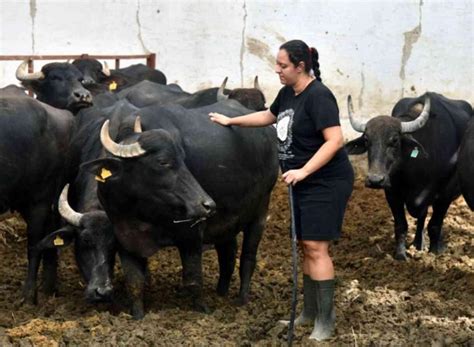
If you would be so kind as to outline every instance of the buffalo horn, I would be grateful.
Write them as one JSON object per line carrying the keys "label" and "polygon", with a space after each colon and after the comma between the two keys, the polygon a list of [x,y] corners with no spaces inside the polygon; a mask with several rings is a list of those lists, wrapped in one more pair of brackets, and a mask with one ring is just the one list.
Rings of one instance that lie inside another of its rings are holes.
{"label": "buffalo horn", "polygon": [[224,92],[228,78],[229,77],[225,77],[224,81],[223,82],[219,88],[217,92],[217,101],[222,101],[227,100],[228,96],[225,95]]}
{"label": "buffalo horn", "polygon": [[83,216],[83,214],[77,212],[72,209],[68,202],[68,194],[69,184],[66,184],[60,196],[58,209],[61,216],[69,223],[74,226],[79,227],[81,226],[81,220]]}
{"label": "buffalo horn", "polygon": [[105,62],[104,60],[103,65],[102,71],[105,76],[109,77],[111,73],[110,72],[108,65],[106,61]]}
{"label": "buffalo horn", "polygon": [[137,133],[142,133],[143,131],[141,125],[141,121],[140,116],[137,115],[137,116],[134,123],[134,132]]}
{"label": "buffalo horn", "polygon": [[28,61],[26,60],[20,64],[16,71],[16,78],[21,81],[29,81],[42,79],[45,77],[42,71],[30,73],[28,71]]}
{"label": "buffalo horn", "polygon": [[360,121],[354,118],[353,109],[353,107],[351,95],[349,95],[347,100],[349,117],[351,125],[355,131],[357,131],[362,133],[364,132],[366,127],[366,123]]}
{"label": "buffalo horn", "polygon": [[146,152],[140,145],[138,142],[126,145],[119,144],[115,142],[110,138],[109,131],[109,120],[106,120],[103,125],[101,129],[100,136],[101,141],[105,149],[109,152],[115,156],[123,158],[130,158],[139,156],[145,154]]}
{"label": "buffalo horn", "polygon": [[416,131],[425,125],[428,119],[429,119],[430,109],[430,101],[429,97],[426,97],[425,100],[423,109],[419,116],[414,120],[412,121],[406,122],[402,122],[401,125],[401,132],[404,133],[411,133]]}
{"label": "buffalo horn", "polygon": [[258,79],[258,76],[256,76],[254,80],[254,88],[260,91],[262,91],[262,89],[260,87]]}

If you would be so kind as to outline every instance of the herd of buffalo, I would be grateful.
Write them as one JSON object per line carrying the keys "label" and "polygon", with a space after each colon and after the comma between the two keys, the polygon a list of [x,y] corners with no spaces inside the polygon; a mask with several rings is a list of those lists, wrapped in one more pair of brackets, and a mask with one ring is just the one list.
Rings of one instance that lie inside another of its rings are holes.
{"label": "herd of buffalo", "polygon": [[[42,262],[42,288],[46,294],[55,294],[57,282],[57,249],[73,244],[77,265],[86,283],[85,296],[88,301],[109,301],[113,294],[113,273],[117,252],[125,278],[133,317],[140,320],[144,315],[143,297],[147,273],[147,259],[162,247],[177,246],[182,264],[183,293],[190,296],[197,310],[208,311],[202,292],[202,251],[213,246],[217,252],[219,265],[218,295],[227,295],[236,263],[238,233],[243,232],[239,271],[240,279],[239,304],[249,301],[250,282],[256,265],[256,255],[265,225],[270,197],[279,173],[275,127],[252,128],[224,127],[212,123],[207,115],[211,112],[237,116],[265,109],[265,99],[256,77],[253,88],[225,89],[227,78],[221,86],[188,93],[175,84],[168,84],[163,73],[141,64],[114,70],[94,59],[81,59],[68,63],[52,63],[44,65],[41,71],[29,73],[25,61],[17,68],[16,75],[23,87],[10,85],[0,89],[0,213],[19,212],[27,224],[28,250],[28,271],[23,293],[26,303],[37,303],[37,272]],[[444,250],[442,224],[451,202],[462,194],[470,208],[474,211],[474,111],[467,101],[452,100],[431,91],[417,98],[404,98],[396,103],[390,116],[355,117],[350,96],[347,105],[352,127],[363,135],[345,144],[349,154],[368,153],[367,187],[383,188],[394,218],[395,259],[406,259],[407,222],[404,208],[417,220],[415,245],[420,251],[423,247],[423,231],[429,207],[433,210],[427,229],[429,237],[429,251],[438,254]],[[25,90],[33,91],[37,98],[26,95]]]}

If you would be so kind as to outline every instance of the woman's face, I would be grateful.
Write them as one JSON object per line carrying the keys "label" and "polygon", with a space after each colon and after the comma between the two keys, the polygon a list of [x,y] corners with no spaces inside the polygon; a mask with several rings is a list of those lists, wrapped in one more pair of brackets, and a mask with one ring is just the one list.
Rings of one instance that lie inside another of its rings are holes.
{"label": "woman's face", "polygon": [[275,68],[275,72],[279,75],[281,83],[285,85],[292,86],[297,82],[303,71],[301,67],[302,63],[297,67],[290,61],[287,51],[284,49],[280,49],[277,55]]}

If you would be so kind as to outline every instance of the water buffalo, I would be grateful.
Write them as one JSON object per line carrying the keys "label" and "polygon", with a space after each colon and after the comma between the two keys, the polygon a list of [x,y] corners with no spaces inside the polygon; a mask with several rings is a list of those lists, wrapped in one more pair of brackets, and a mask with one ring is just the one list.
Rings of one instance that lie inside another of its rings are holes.
{"label": "water buffalo", "polygon": [[116,69],[109,69],[107,63],[101,64],[98,60],[87,58],[77,59],[72,62],[84,75],[84,80],[87,87],[97,90],[99,86],[105,87],[106,90],[111,90],[118,91],[132,86],[142,81],[150,81],[159,84],[166,85],[166,77],[161,71],[150,68],[143,64],[135,64],[124,68]]}
{"label": "water buffalo", "polygon": [[120,252],[122,265],[132,299],[132,313],[135,318],[143,318],[143,289],[145,277],[146,259],[161,247],[175,245],[179,250],[183,266],[183,285],[191,292],[195,306],[206,311],[206,306],[202,299],[202,275],[201,256],[203,244],[214,244],[218,254],[220,274],[217,290],[221,296],[227,293],[234,268],[237,248],[236,234],[243,229],[244,235],[240,264],[241,283],[239,297],[241,304],[248,301],[250,282],[256,263],[256,253],[264,227],[270,194],[278,173],[278,164],[275,144],[275,131],[273,127],[254,129],[226,128],[211,123],[208,118],[208,112],[220,112],[230,115],[239,115],[252,112],[234,101],[230,100],[201,108],[188,110],[178,105],[162,106],[154,105],[139,110],[143,132],[135,132],[128,119],[122,122],[116,142],[110,138],[107,121],[101,129],[101,141],[109,153],[109,157],[83,164],[84,168],[99,178],[98,196],[114,226],[115,234],[122,248]]}
{"label": "water buffalo", "polygon": [[237,101],[247,108],[252,110],[259,111],[265,109],[265,98],[259,86],[258,77],[255,77],[254,88],[238,88],[231,90],[225,88],[227,81],[226,77],[219,88],[210,88],[198,91],[194,93],[189,93],[170,85],[160,85],[147,81],[141,82],[132,87],[124,89],[118,93],[118,97],[122,99],[126,99],[134,105],[141,108],[155,104],[163,105],[168,104],[177,104],[189,109],[206,106],[228,99],[232,99]]}
{"label": "water buffalo", "polygon": [[38,100],[60,109],[66,109],[76,114],[82,108],[92,106],[92,95],[83,85],[83,74],[74,65],[67,63],[52,63],[44,65],[40,71],[32,73],[28,73],[27,60],[17,68],[16,74],[16,78],[21,81],[23,86],[36,94]]}
{"label": "water buffalo", "polygon": [[72,114],[68,111],[54,108],[26,95],[22,91],[9,89],[8,93],[0,93],[0,168],[0,214],[10,210],[19,212],[27,224],[28,256],[28,272],[24,287],[24,297],[26,302],[35,304],[37,297],[36,283],[39,264],[43,260],[43,290],[48,294],[54,293],[56,282],[57,254],[55,250],[39,251],[36,247],[39,241],[48,233],[58,227],[59,223],[57,212],[57,199],[66,179],[66,168],[69,138],[72,136],[74,119]]}
{"label": "water buffalo", "polygon": [[462,142],[460,147],[458,161],[458,175],[460,183],[461,191],[467,203],[471,210],[474,210],[474,117],[470,120]]}
{"label": "water buffalo", "polygon": [[428,225],[428,232],[430,239],[429,251],[438,254],[445,248],[443,241],[442,224],[450,203],[460,194],[458,182],[455,173],[458,149],[465,129],[472,112],[471,106],[466,101],[452,100],[435,93],[428,93],[417,98],[403,98],[393,107],[392,116],[380,116],[370,119],[366,124],[354,118],[351,97],[348,98],[349,114],[352,126],[356,131],[363,132],[362,136],[346,144],[349,154],[360,154],[367,151],[369,168],[365,186],[372,188],[383,188],[394,218],[395,241],[396,245],[395,259],[406,260],[406,250],[405,241],[408,226],[405,215],[405,205],[410,215],[417,218],[417,228],[414,243],[418,250],[422,249],[424,223],[429,205],[433,207],[433,214]]}

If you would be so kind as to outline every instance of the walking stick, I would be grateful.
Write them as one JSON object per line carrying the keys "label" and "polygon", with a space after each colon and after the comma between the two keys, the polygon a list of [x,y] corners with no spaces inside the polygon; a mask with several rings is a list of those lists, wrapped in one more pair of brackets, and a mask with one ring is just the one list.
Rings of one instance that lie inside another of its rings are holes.
{"label": "walking stick", "polygon": [[297,241],[296,234],[295,217],[293,195],[292,189],[292,185],[290,183],[288,187],[291,218],[291,233],[292,255],[292,267],[293,283],[292,296],[291,311],[290,320],[288,328],[288,337],[287,335],[288,346],[291,347],[293,342],[294,324],[296,314],[297,296],[297,258]]}

